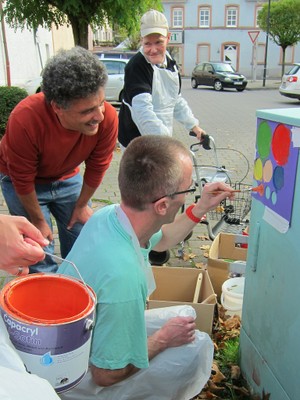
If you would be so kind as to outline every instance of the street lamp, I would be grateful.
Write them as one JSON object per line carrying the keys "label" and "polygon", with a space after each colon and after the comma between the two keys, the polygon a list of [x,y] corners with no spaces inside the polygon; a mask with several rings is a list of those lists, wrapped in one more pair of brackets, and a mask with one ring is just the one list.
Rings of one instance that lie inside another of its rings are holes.
{"label": "street lamp", "polygon": [[267,62],[268,44],[269,33],[270,19],[270,6],[271,0],[268,0],[268,6],[267,23],[266,39],[265,52],[264,68],[263,73],[263,87],[265,87],[266,76]]}

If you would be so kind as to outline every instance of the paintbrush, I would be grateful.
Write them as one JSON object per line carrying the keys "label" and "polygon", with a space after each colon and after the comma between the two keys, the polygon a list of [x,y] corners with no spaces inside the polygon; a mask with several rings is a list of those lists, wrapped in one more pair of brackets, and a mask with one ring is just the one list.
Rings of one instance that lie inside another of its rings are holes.
{"label": "paintbrush", "polygon": [[[259,185],[255,187],[252,187],[244,189],[234,190],[230,191],[230,193],[235,193],[246,192],[250,191],[259,193],[262,196],[264,193],[264,188],[262,184]],[[221,193],[227,190],[215,190],[208,193],[216,195]]]}

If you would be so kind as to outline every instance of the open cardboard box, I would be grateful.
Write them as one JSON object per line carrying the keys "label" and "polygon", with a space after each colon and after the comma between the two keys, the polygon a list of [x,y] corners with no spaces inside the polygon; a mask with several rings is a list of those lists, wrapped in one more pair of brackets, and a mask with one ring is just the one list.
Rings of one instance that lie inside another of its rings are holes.
{"label": "open cardboard box", "polygon": [[207,270],[200,270],[195,268],[177,267],[166,267],[152,266],[153,272],[156,283],[156,289],[149,298],[148,307],[151,309],[184,304],[191,305],[195,310],[197,315],[196,322],[196,328],[211,335],[216,300],[216,296],[213,290],[212,285]]}
{"label": "open cardboard box", "polygon": [[209,251],[208,264],[208,270],[212,285],[215,292],[219,298],[222,292],[222,285],[229,277],[231,273],[237,273],[244,277],[246,264],[248,236],[237,234],[219,233],[213,241]]}

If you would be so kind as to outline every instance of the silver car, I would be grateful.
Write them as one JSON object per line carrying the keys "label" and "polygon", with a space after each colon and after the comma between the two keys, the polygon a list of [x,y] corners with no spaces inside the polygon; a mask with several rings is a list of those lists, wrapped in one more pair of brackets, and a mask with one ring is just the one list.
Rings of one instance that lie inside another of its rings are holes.
{"label": "silver car", "polygon": [[[108,80],[105,91],[105,96],[107,101],[112,102],[121,102],[123,97],[124,77],[124,70],[126,65],[129,60],[127,59],[123,59],[105,58],[100,61],[105,65],[108,75]],[[29,80],[24,84],[20,86],[26,90],[29,95],[40,92],[41,88],[42,77],[40,76],[33,79]]]}
{"label": "silver car", "polygon": [[123,97],[124,77],[124,70],[126,65],[129,60],[127,59],[123,59],[105,58],[100,61],[105,65],[108,75],[108,80],[105,91],[105,96],[107,101],[112,102],[122,102]]}
{"label": "silver car", "polygon": [[295,63],[288,73],[284,74],[279,89],[280,94],[286,97],[287,97],[300,100],[300,63]]}

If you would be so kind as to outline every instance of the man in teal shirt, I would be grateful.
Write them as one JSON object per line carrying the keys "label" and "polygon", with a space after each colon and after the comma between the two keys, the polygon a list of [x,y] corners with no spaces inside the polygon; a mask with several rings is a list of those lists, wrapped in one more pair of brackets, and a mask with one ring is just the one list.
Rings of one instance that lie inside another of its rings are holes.
{"label": "man in teal shirt", "polygon": [[[192,164],[190,153],[181,142],[166,136],[147,135],[134,139],[123,154],[120,165],[118,178],[122,201],[120,205],[107,206],[95,213],[84,227],[67,259],[76,265],[85,282],[93,288],[97,296],[96,319],[92,342],[89,371],[81,383],[74,389],[62,395],[62,399],[105,399],[109,400],[120,399],[140,400],[151,399],[190,399],[199,393],[209,377],[213,354],[213,345],[208,335],[195,330],[195,316],[176,316],[160,323],[160,327],[148,336],[145,315],[146,300],[156,286],[148,260],[150,250],[163,251],[174,246],[186,237],[207,211],[214,208],[225,198],[233,196],[231,188],[223,183],[215,183],[204,186],[200,201],[188,207],[183,215],[177,213],[185,202],[185,194],[196,191],[192,186]],[[65,261],[57,272],[77,276],[76,271]]]}

